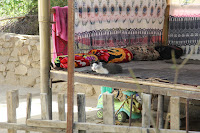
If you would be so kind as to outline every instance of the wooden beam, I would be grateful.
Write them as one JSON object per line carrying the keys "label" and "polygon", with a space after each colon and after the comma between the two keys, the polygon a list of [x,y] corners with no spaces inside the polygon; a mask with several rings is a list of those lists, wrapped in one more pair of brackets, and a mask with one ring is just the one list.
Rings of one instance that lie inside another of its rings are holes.
{"label": "wooden beam", "polygon": [[[130,90],[134,89],[134,91],[148,93],[159,94],[169,96],[176,96],[176,95],[183,98],[188,98],[193,99],[200,100],[200,89],[197,87],[192,86],[188,85],[177,84],[163,83],[153,82],[141,80],[138,80],[136,81],[132,79],[123,77],[123,79],[118,77],[108,77],[97,75],[82,74],[80,73],[75,72],[75,82],[83,83],[88,84],[99,85],[106,86],[114,88],[119,88],[125,90]],[[63,71],[58,71],[52,70],[51,73],[51,77],[57,79],[61,79],[67,81],[67,76],[66,78],[67,72]],[[140,87],[142,88],[137,88],[137,85],[135,84],[140,84]]]}
{"label": "wooden beam", "polygon": [[74,65],[75,67],[74,59],[74,21],[75,17],[74,12],[74,0],[68,0],[68,76],[67,74],[68,79],[67,98],[67,129],[66,133],[73,133],[73,122],[74,116],[73,112],[74,98]]}
{"label": "wooden beam", "polygon": [[170,129],[179,130],[180,128],[180,97],[171,97],[170,100]]}
{"label": "wooden beam", "polygon": [[[77,99],[78,113],[78,122],[86,122],[86,116],[85,105],[86,107],[85,100],[85,94],[79,93],[77,95]],[[79,130],[78,133],[86,133],[86,131],[84,130]]]}
{"label": "wooden beam", "polygon": [[58,96],[58,110],[59,120],[64,121],[66,121],[66,117],[65,108],[65,94],[61,93],[59,93]]}
{"label": "wooden beam", "polygon": [[[111,132],[132,133],[133,131],[137,133],[139,133],[143,130],[142,129],[148,130],[151,133],[156,133],[156,130],[152,128],[146,128],[138,127],[130,126],[132,127],[127,126],[111,125],[102,124],[88,123],[83,123],[77,122],[79,123],[74,123],[74,129],[77,130],[97,131],[104,132]],[[66,120],[64,123],[64,121],[46,120],[40,120],[28,119],[28,127],[40,128],[53,129],[65,129],[66,127]],[[187,131],[183,130],[177,130],[163,129],[159,129],[160,133],[184,133]],[[200,133],[200,132],[193,131],[189,131],[189,133]],[[1,122],[0,124],[0,129],[1,127]]]}
{"label": "wooden beam", "polygon": [[165,10],[165,17],[163,27],[162,42],[163,45],[168,45],[168,38],[169,24],[169,19],[170,5],[170,1],[172,0],[166,0],[167,4],[167,6]]}
{"label": "wooden beam", "polygon": [[143,104],[142,105],[142,127],[147,128],[149,128],[151,124],[151,117],[150,119],[151,111],[151,94],[148,94],[142,93],[142,97],[143,101],[142,99]]}

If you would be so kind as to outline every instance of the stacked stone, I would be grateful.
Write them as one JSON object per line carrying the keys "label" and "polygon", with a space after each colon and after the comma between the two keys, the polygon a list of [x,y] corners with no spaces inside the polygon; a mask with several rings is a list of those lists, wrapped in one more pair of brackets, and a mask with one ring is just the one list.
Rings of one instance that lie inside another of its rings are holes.
{"label": "stacked stone", "polygon": [[39,88],[40,77],[39,79],[40,73],[40,49],[39,36],[27,35],[21,35],[10,33],[0,33],[0,84],[6,84],[17,85],[27,87],[34,87],[38,86]]}

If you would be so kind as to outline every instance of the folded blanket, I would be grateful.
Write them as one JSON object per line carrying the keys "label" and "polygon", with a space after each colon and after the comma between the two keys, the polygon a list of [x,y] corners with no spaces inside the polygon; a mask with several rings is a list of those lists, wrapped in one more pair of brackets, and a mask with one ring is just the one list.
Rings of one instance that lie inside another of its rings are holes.
{"label": "folded blanket", "polygon": [[[91,62],[99,60],[98,59],[98,58],[97,56],[88,54],[81,53],[79,54],[75,54],[75,67],[81,67],[88,66],[92,63]],[[65,56],[58,56],[55,60],[55,64],[58,68],[59,67],[66,69],[68,68],[68,55],[63,55]]]}
{"label": "folded blanket", "polygon": [[94,49],[89,52],[89,54],[93,54],[97,56],[100,61],[108,63],[115,63],[128,62],[132,60],[133,59],[133,55],[128,49],[122,48],[113,48],[111,49]]}

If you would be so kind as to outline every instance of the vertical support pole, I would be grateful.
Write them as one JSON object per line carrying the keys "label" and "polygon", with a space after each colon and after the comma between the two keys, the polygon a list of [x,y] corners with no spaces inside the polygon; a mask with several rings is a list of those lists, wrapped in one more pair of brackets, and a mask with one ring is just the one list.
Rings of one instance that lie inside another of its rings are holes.
{"label": "vertical support pole", "polygon": [[114,103],[114,98],[113,94],[105,93],[103,93],[103,120],[104,124],[114,125],[115,123],[115,118]]}
{"label": "vertical support pole", "polygon": [[[78,122],[86,122],[86,118],[85,105],[86,105],[85,102],[85,94],[78,93],[77,95],[77,99],[78,113]],[[78,133],[86,133],[86,131],[84,130],[79,130]]]}
{"label": "vertical support pole", "polygon": [[73,131],[73,122],[74,116],[73,112],[74,98],[74,65],[75,67],[74,59],[74,18],[75,20],[74,15],[74,0],[68,0],[68,33],[68,80],[67,97],[67,128],[66,133],[72,133]]}
{"label": "vertical support pole", "polygon": [[179,130],[180,130],[180,98],[178,97],[171,97],[170,100],[170,129]]}
{"label": "vertical support pole", "polygon": [[65,94],[61,93],[59,93],[58,96],[58,108],[59,120],[64,121],[66,121],[66,117],[65,108]]}
{"label": "vertical support pole", "polygon": [[164,123],[163,117],[165,116],[163,116],[164,112],[163,114],[164,108],[164,96],[162,95],[158,95],[158,100],[157,115],[158,118],[156,119],[158,120],[157,123],[158,126],[156,126],[160,129],[163,129]]}
{"label": "vertical support pole", "polygon": [[189,99],[186,99],[186,133],[190,132],[189,131]]}
{"label": "vertical support pole", "polygon": [[[32,99],[32,95],[33,94],[29,93],[27,95],[27,102],[26,115],[26,124],[27,122],[27,118],[28,120],[31,116],[31,105]],[[26,131],[26,133],[31,133],[28,131]]]}
{"label": "vertical support pole", "polygon": [[168,45],[168,37],[169,23],[169,17],[170,5],[170,1],[172,0],[166,0],[167,4],[167,6],[165,10],[165,17],[163,27],[162,43],[162,44],[167,45]]}
{"label": "vertical support pole", "polygon": [[[7,94],[7,113],[8,123],[15,123],[17,122],[16,117],[16,108],[18,108],[19,104],[18,90],[14,90],[12,91],[8,91]],[[8,129],[8,133],[16,133],[17,131],[12,129]]]}
{"label": "vertical support pole", "polygon": [[146,128],[150,128],[151,120],[150,116],[151,114],[151,94],[148,94],[142,93],[143,104],[142,105],[142,127]]}
{"label": "vertical support pole", "polygon": [[[52,114],[51,111],[52,106],[51,102],[53,101],[50,101],[52,96],[49,94],[51,93],[50,86],[50,64],[51,60],[50,49],[50,0],[38,0],[38,17],[39,25],[40,43],[40,85],[41,93],[46,93],[48,98],[48,103],[47,103],[49,108],[48,109],[49,113],[47,114],[51,115]],[[52,116],[49,116],[49,118],[52,118]]]}
{"label": "vertical support pole", "polygon": [[47,94],[46,93],[42,93],[40,94],[41,102],[41,119],[44,120],[49,120],[49,116],[48,105],[48,101]]}

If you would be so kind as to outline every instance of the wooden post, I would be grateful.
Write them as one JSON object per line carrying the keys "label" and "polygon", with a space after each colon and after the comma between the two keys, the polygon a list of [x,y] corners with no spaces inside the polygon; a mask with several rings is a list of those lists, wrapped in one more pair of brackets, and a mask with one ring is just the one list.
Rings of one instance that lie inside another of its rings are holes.
{"label": "wooden post", "polygon": [[66,132],[68,133],[72,133],[73,131],[74,113],[73,114],[74,98],[74,18],[74,0],[68,0],[68,71],[67,69],[68,73],[67,90],[67,128]]}
{"label": "wooden post", "polygon": [[48,105],[48,101],[47,94],[46,93],[42,93],[40,94],[41,102],[41,119],[45,120],[49,120],[49,116]]}
{"label": "wooden post", "polygon": [[74,114],[73,114],[74,96],[74,65],[75,67],[74,58],[74,18],[75,20],[74,15],[74,0],[68,0],[68,80],[67,97],[67,127],[66,132],[69,133],[73,133],[73,120]]}
{"label": "wooden post", "polygon": [[59,120],[64,121],[66,121],[66,117],[65,108],[65,94],[61,93],[59,93],[58,96],[58,108]]}
{"label": "wooden post", "polygon": [[[16,117],[16,108],[18,108],[19,104],[18,90],[14,90],[12,91],[8,91],[7,94],[7,113],[8,123],[15,123],[17,122]],[[8,129],[8,133],[16,133],[16,130],[10,129]]]}
{"label": "wooden post", "polygon": [[[49,113],[47,114],[51,115],[52,110],[50,109],[52,108],[51,99],[52,96],[49,94],[51,93],[50,86],[50,67],[51,57],[50,34],[50,0],[38,0],[38,15],[40,40],[40,87],[41,93],[46,93],[48,98],[48,102],[47,103],[49,108],[48,109]],[[49,116],[49,118],[52,118],[52,116]]]}
{"label": "wooden post", "polygon": [[146,128],[150,128],[151,121],[150,117],[151,113],[151,94],[148,94],[142,93],[143,104],[142,105],[142,127]]}
{"label": "wooden post", "polygon": [[[26,125],[27,123],[27,119],[30,119],[31,115],[31,107],[32,95],[33,94],[29,93],[27,95],[27,102],[26,115]],[[28,131],[26,131],[26,133],[31,133]]]}
{"label": "wooden post", "polygon": [[164,105],[164,96],[162,95],[158,95],[158,103],[157,112],[158,122],[157,120],[158,124],[157,124],[159,129],[163,129],[164,123],[163,119],[164,115],[163,117]]}
{"label": "wooden post", "polygon": [[105,93],[103,95],[103,120],[104,124],[114,125],[115,123],[115,117],[114,102],[114,98],[113,94]]}
{"label": "wooden post", "polygon": [[162,42],[162,44],[167,45],[168,45],[168,37],[169,23],[169,18],[170,4],[170,0],[166,0],[167,4],[167,6],[165,12],[165,17],[163,27]]}
{"label": "wooden post", "polygon": [[[85,94],[78,93],[77,95],[77,99],[78,113],[78,122],[86,122],[86,118],[85,105]],[[86,133],[86,131],[84,130],[79,130],[78,133]]]}
{"label": "wooden post", "polygon": [[180,98],[178,97],[171,97],[170,100],[170,129],[179,130],[180,130]]}

